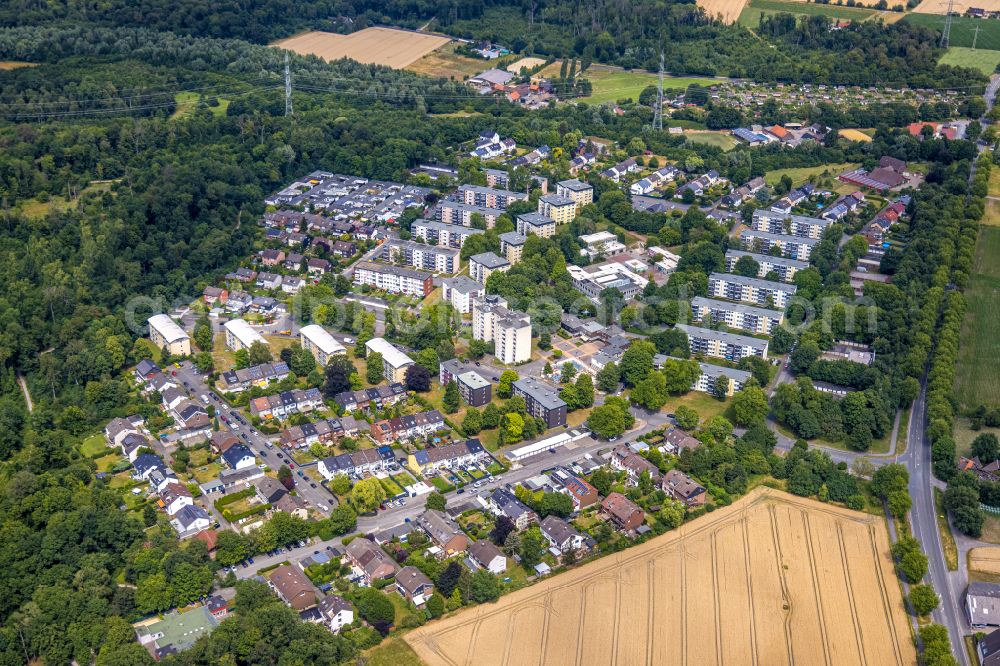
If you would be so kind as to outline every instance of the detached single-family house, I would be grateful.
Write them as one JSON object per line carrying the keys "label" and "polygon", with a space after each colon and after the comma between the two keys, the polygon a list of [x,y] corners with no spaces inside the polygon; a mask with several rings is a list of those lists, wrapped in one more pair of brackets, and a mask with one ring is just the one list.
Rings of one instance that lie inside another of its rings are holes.
{"label": "detached single-family house", "polygon": [[541,521],[540,526],[541,532],[551,546],[562,552],[575,551],[589,547],[588,538],[572,527],[567,522],[556,516],[550,515]]}
{"label": "detached single-family house", "polygon": [[177,532],[180,538],[186,538],[194,535],[210,526],[211,520],[207,512],[199,506],[195,505],[189,505],[181,508],[174,516],[170,522],[172,526]]}
{"label": "detached single-family house", "polygon": [[336,634],[345,626],[350,625],[354,620],[354,611],[352,605],[340,596],[331,594],[326,596],[320,600],[318,607],[324,621],[332,633]]}
{"label": "detached single-family house", "polygon": [[397,573],[395,579],[396,587],[402,596],[417,606],[421,606],[433,594],[434,588],[433,582],[421,571],[413,566],[406,566]]}
{"label": "detached single-family house", "polygon": [[606,497],[602,504],[602,510],[616,527],[623,531],[632,531],[637,529],[644,523],[645,515],[640,507],[620,493],[614,492]]}
{"label": "detached single-family house", "polygon": [[418,525],[443,552],[444,557],[450,557],[465,551],[468,544],[468,539],[455,521],[446,514],[438,510],[428,509],[417,519]]}
{"label": "detached single-family house", "polygon": [[476,567],[485,569],[496,575],[504,573],[507,567],[506,558],[497,546],[487,539],[482,539],[471,544],[468,548],[469,561]]}
{"label": "detached single-family house", "polygon": [[706,489],[696,482],[690,477],[679,470],[673,468],[663,477],[662,489],[667,495],[689,507],[696,507],[704,505],[707,499]]}
{"label": "detached single-family house", "polygon": [[193,498],[191,492],[183,485],[177,482],[170,482],[160,493],[160,499],[166,512],[170,516],[174,516],[178,511],[184,507],[193,505]]}
{"label": "detached single-family house", "polygon": [[255,457],[252,451],[247,447],[241,444],[238,444],[227,449],[222,455],[222,457],[228,466],[234,470],[239,470],[251,467],[255,465]]}
{"label": "detached single-family house", "polygon": [[295,610],[300,612],[317,605],[317,593],[311,582],[299,569],[287,564],[276,568],[267,576],[268,584],[286,604]]}
{"label": "detached single-family house", "polygon": [[536,513],[520,500],[511,492],[503,488],[498,488],[488,497],[486,508],[496,516],[505,516],[510,519],[518,530],[526,529],[532,522],[538,522],[538,517]]}
{"label": "detached single-family house", "polygon": [[370,586],[372,582],[394,576],[400,569],[393,559],[374,543],[366,538],[360,537],[353,540],[347,545],[345,550],[348,561],[360,576],[365,585]]}

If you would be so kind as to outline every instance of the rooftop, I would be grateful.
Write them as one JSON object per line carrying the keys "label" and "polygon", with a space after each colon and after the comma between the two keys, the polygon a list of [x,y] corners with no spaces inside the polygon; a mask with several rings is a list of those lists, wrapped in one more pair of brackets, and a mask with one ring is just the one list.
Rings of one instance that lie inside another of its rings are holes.
{"label": "rooftop", "polygon": [[366,347],[369,352],[376,352],[382,355],[384,361],[394,368],[399,368],[413,363],[413,360],[404,353],[383,338],[373,338],[366,343]]}
{"label": "rooftop", "polygon": [[513,384],[514,387],[529,396],[538,403],[547,409],[557,409],[566,406],[566,402],[560,398],[558,389],[533,377],[527,377],[516,380]]}
{"label": "rooftop", "polygon": [[766,349],[768,345],[768,341],[763,339],[726,332],[680,324],[676,324],[677,329],[683,331],[690,336],[718,340],[728,344],[751,347],[757,349]]}
{"label": "rooftop", "polygon": [[470,258],[470,262],[474,262],[490,269],[494,269],[510,265],[509,261],[493,252],[487,252],[471,256]]}

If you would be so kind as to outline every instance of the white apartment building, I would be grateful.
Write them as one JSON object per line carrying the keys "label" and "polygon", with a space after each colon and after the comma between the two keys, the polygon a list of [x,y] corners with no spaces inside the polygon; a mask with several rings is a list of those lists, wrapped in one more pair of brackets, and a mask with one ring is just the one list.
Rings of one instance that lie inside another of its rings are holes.
{"label": "white apartment building", "polygon": [[784,318],[783,311],[769,309],[721,300],[710,299],[698,296],[692,299],[691,306],[694,318],[703,322],[724,323],[729,327],[749,331],[753,333],[770,335],[775,327],[781,324]]}
{"label": "white apartment building", "polygon": [[442,280],[442,296],[444,301],[450,303],[460,314],[470,314],[472,310],[472,301],[485,295],[485,287],[480,283],[464,275],[452,278],[446,278]]}
{"label": "white apartment building", "polygon": [[758,253],[770,253],[776,246],[784,257],[805,262],[809,260],[812,250],[820,241],[812,238],[747,229],[741,232],[740,240],[746,251]]}
{"label": "white apartment building", "polygon": [[714,273],[709,276],[708,291],[710,297],[753,303],[763,306],[767,305],[769,301],[774,308],[785,309],[791,297],[795,294],[797,287],[789,284],[729,274]]}
{"label": "white apartment building", "polygon": [[496,359],[505,364],[510,365],[528,361],[531,357],[531,324],[529,315],[509,310],[505,300],[494,294],[473,301],[473,338],[487,342],[494,342]]}
{"label": "white apartment building", "polygon": [[748,356],[757,356],[767,360],[768,340],[681,324],[677,324],[676,328],[685,332],[688,336],[690,350],[692,355],[710,356],[727,359],[734,362]]}
{"label": "white apartment building", "polygon": [[408,366],[412,365],[414,361],[404,353],[383,338],[373,338],[366,343],[366,353],[376,352],[382,355],[384,376],[390,383],[402,383],[405,379],[405,373]]}
{"label": "white apartment building", "polygon": [[587,256],[592,258],[600,256],[607,257],[626,251],[626,246],[620,242],[615,234],[607,231],[602,231],[592,234],[587,234],[579,236],[579,241],[586,246],[579,251],[582,256]]}
{"label": "white apartment building", "polygon": [[243,319],[234,319],[224,323],[224,328],[226,332],[226,343],[228,348],[233,351],[238,351],[244,349],[249,349],[254,343],[258,342],[267,345],[267,341]]}
{"label": "white apartment building", "polygon": [[484,217],[488,229],[494,227],[500,215],[504,214],[504,209],[498,208],[492,208],[467,204],[462,201],[454,201],[446,200],[438,203],[436,217],[439,222],[454,225],[462,225],[466,227],[471,227],[473,214],[478,214]]}
{"label": "white apartment building", "polygon": [[472,279],[480,283],[485,285],[489,275],[496,271],[505,271],[509,270],[511,266],[511,262],[493,252],[486,252],[469,257],[469,273]]}
{"label": "white apartment building", "polygon": [[425,220],[417,220],[411,226],[411,231],[414,237],[436,246],[460,249],[468,238],[474,235],[486,233],[482,230],[455,224],[447,224],[440,222]]}
{"label": "white apartment building", "polygon": [[171,318],[165,314],[158,314],[148,318],[150,340],[160,349],[166,348],[171,355],[187,356],[191,354],[190,336]]}
{"label": "white apartment building", "polygon": [[347,349],[319,324],[311,324],[300,329],[300,341],[302,348],[310,352],[314,357],[319,365],[325,367],[333,356],[339,354],[346,354]]}
{"label": "white apartment building", "polygon": [[354,279],[355,284],[371,286],[390,293],[401,293],[423,297],[429,294],[433,289],[432,274],[409,268],[364,261],[360,261],[355,264]]}
{"label": "white apartment building", "polygon": [[770,273],[776,273],[784,282],[792,282],[796,273],[809,267],[809,262],[786,258],[731,249],[726,251],[726,271],[733,272],[738,261],[744,257],[749,257],[756,261],[759,267],[757,277],[764,278]]}
{"label": "white apartment building", "polygon": [[458,271],[460,260],[460,250],[449,247],[443,247],[396,239],[390,239],[385,245],[383,250],[389,261],[394,263],[399,262],[412,267],[442,273],[452,274]]}
{"label": "white apartment building", "polygon": [[778,234],[790,235],[814,239],[820,239],[824,231],[833,224],[835,220],[830,220],[758,209],[754,211],[751,226],[755,230]]}

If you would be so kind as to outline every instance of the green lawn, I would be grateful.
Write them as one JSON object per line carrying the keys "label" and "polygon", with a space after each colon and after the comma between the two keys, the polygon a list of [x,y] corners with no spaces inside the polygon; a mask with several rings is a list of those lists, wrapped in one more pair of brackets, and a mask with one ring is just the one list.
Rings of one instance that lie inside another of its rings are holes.
{"label": "green lawn", "polygon": [[685,138],[692,143],[717,147],[725,151],[729,151],[736,147],[739,143],[729,132],[723,131],[718,132],[701,132],[685,134]]}
{"label": "green lawn", "polygon": [[787,174],[792,180],[793,187],[798,187],[813,177],[817,179],[835,178],[844,172],[858,167],[858,163],[840,163],[838,164],[830,164],[813,167],[808,167],[781,169],[766,172],[764,177],[768,185],[774,185],[779,182],[782,176]]}
{"label": "green lawn", "polygon": [[423,663],[418,656],[402,638],[393,638],[370,650],[365,654],[367,666],[423,666]]}
{"label": "green lawn", "polygon": [[852,7],[802,2],[774,0],[751,0],[741,14],[738,20],[739,24],[751,29],[758,28],[761,16],[782,13],[787,13],[799,16],[821,15],[836,19],[847,19],[862,21],[876,14],[875,10],[857,7]]}
{"label": "green lawn", "polygon": [[99,454],[105,451],[109,447],[103,433],[96,433],[83,440],[80,447],[80,453],[84,456],[88,458]]}
{"label": "green lawn", "polygon": [[698,391],[692,391],[684,395],[669,398],[667,402],[661,411],[669,413],[673,413],[679,405],[685,405],[698,413],[702,423],[717,415],[723,415],[729,405],[729,401],[720,401],[705,393]]}
{"label": "green lawn", "polygon": [[975,49],[964,47],[950,47],[940,59],[938,64],[966,67],[980,70],[987,75],[994,73],[1000,63],[1000,51],[980,48]]}
{"label": "green lawn", "polygon": [[1000,373],[1000,337],[996,333],[1000,328],[1000,310],[997,306],[1000,295],[1000,228],[992,226],[981,226],[977,242],[973,269],[966,291],[966,312],[961,332],[955,383],[955,396],[961,406],[970,407],[980,404],[1000,405],[1000,382],[996,381]]}
{"label": "green lawn", "polygon": [[[175,95],[175,99],[176,107],[171,119],[176,120],[189,116],[196,109],[199,102],[199,94],[191,92],[180,92]],[[218,117],[225,116],[230,102],[225,99],[219,99],[218,105],[213,107],[208,107],[214,115]]]}
{"label": "green lawn", "polygon": [[435,476],[430,479],[430,483],[440,492],[444,493],[449,491],[454,490],[454,486],[453,486],[446,481],[441,476]]}
{"label": "green lawn", "polygon": [[[578,101],[589,104],[600,104],[629,98],[638,102],[639,95],[646,87],[657,83],[657,74],[643,71],[627,71],[600,67],[595,65],[586,71],[583,76],[591,81],[593,88],[592,95]],[[685,89],[692,84],[698,84],[706,86],[715,85],[720,81],[701,77],[680,77],[666,76],[664,80],[664,89]]]}
{"label": "green lawn", "polygon": [[[977,25],[979,28],[979,32],[976,42],[977,49],[1000,50],[1000,21],[954,16],[950,33],[950,46],[955,47],[971,47]],[[933,29],[940,32],[943,28],[945,17],[940,15],[917,13],[910,13],[903,20],[916,25]]]}

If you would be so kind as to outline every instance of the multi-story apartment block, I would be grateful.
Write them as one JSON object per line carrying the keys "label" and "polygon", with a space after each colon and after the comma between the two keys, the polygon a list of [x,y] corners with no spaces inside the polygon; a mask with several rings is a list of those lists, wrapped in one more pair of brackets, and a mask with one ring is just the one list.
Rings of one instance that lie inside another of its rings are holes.
{"label": "multi-story apartment block", "polygon": [[517,216],[516,224],[517,234],[525,236],[533,234],[543,237],[550,237],[555,234],[556,222],[551,218],[540,213],[526,213]]}
{"label": "multi-story apartment block", "polygon": [[499,236],[501,247],[501,253],[512,265],[520,262],[523,254],[523,250],[527,239],[526,235],[516,232],[507,232]]}
{"label": "multi-story apartment block", "polygon": [[485,220],[488,229],[494,227],[500,215],[505,214],[503,209],[471,205],[458,201],[445,200],[438,204],[436,216],[438,221],[447,224],[472,227],[472,215],[477,214],[482,215]]}
{"label": "multi-story apartment block", "polygon": [[774,310],[727,301],[710,299],[698,296],[692,299],[691,306],[694,318],[704,323],[724,323],[729,327],[749,331],[753,333],[770,335],[775,327],[781,324],[784,318],[784,311]]}
{"label": "multi-story apartment block", "polygon": [[[510,176],[508,171],[493,169],[484,169],[488,187],[505,190],[510,189]],[[548,180],[545,176],[530,175],[530,189],[539,188],[544,195],[548,190]]]}
{"label": "multi-story apartment block", "polygon": [[494,343],[495,348],[494,355],[502,363],[510,365],[528,361],[531,357],[531,324],[529,315],[509,310],[505,300],[495,295],[488,295],[473,302],[473,339]]}
{"label": "multi-story apartment block", "polygon": [[172,355],[186,356],[191,354],[190,337],[175,321],[165,314],[158,314],[148,318],[150,340],[160,349],[166,348]]}
{"label": "multi-story apartment block", "polygon": [[526,201],[529,196],[525,193],[515,192],[468,184],[458,187],[457,194],[464,203],[489,208],[507,209],[514,201]]}
{"label": "multi-story apartment block", "polygon": [[834,220],[822,219],[758,209],[754,211],[751,225],[754,230],[768,232],[774,234],[795,236],[816,239],[820,239],[824,231],[833,224]]}
{"label": "multi-story apartment block", "polygon": [[402,383],[405,378],[406,369],[415,362],[404,353],[383,338],[379,337],[366,342],[366,352],[369,354],[373,352],[379,353],[382,357],[383,361],[384,378],[391,383]]}
{"label": "multi-story apartment block", "polygon": [[390,239],[384,245],[383,254],[390,262],[399,263],[419,269],[452,274],[458,271],[460,260],[460,251],[450,247],[442,247],[424,244],[412,241],[407,241],[396,239]]}
{"label": "multi-story apartment block", "polygon": [[741,231],[740,240],[747,251],[757,253],[769,253],[776,247],[784,257],[801,261],[808,261],[811,255],[812,249],[821,241],[812,238],[766,232],[749,229]]}
{"label": "multi-story apartment block", "polygon": [[768,341],[762,339],[720,331],[681,324],[677,324],[676,328],[685,332],[688,336],[690,350],[693,355],[709,356],[728,359],[734,362],[748,356],[757,356],[767,360]]}
{"label": "multi-story apartment block", "polygon": [[462,363],[454,358],[440,363],[439,372],[439,381],[443,387],[452,381],[456,382],[461,396],[471,407],[482,407],[489,403],[492,397],[492,385],[488,378],[474,366]]}
{"label": "multi-story apartment block", "polygon": [[392,293],[401,293],[423,297],[429,295],[433,289],[432,274],[414,269],[365,261],[360,261],[355,265],[354,274],[354,284],[367,285]]}
{"label": "multi-story apartment block", "polygon": [[346,354],[347,351],[343,344],[336,340],[328,331],[318,324],[310,324],[300,329],[300,343],[303,349],[311,353],[319,365],[325,367],[333,356],[340,354]]}
{"label": "multi-story apartment block", "polygon": [[593,188],[590,184],[582,182],[577,179],[573,179],[558,182],[556,186],[556,195],[571,199],[575,202],[577,213],[585,206],[593,202],[594,198]]}
{"label": "multi-story apartment block", "polygon": [[433,245],[458,249],[462,247],[465,241],[471,236],[484,233],[482,229],[477,229],[457,224],[446,224],[442,222],[423,220],[417,220],[411,226],[411,231],[414,237]]}
{"label": "multi-story apartment block", "polygon": [[714,273],[709,276],[708,292],[710,297],[753,303],[763,306],[771,305],[776,308],[785,309],[791,297],[798,290],[795,285],[729,274]]}
{"label": "multi-story apartment block", "polygon": [[730,384],[725,395],[730,396],[735,392],[741,390],[753,374],[743,370],[699,362],[701,372],[698,378],[692,385],[692,390],[708,393],[714,393],[714,388],[719,377],[725,377]]}
{"label": "multi-story apartment block", "polygon": [[776,257],[764,254],[757,254],[740,250],[729,249],[725,254],[727,272],[734,272],[737,262],[744,257],[750,257],[759,265],[757,277],[764,278],[770,273],[775,272],[784,282],[792,282],[796,273],[809,267],[808,262],[782,257]]}
{"label": "multi-story apartment block", "polygon": [[513,394],[522,396],[525,400],[528,413],[535,417],[544,420],[548,428],[566,425],[567,403],[560,398],[558,389],[533,377],[524,377],[513,382]]}
{"label": "multi-story apartment block", "polygon": [[553,220],[557,224],[565,224],[570,222],[575,218],[577,210],[577,205],[575,200],[554,194],[541,196],[538,201],[538,208],[537,212]]}
{"label": "multi-story apartment block", "polygon": [[493,252],[486,252],[469,257],[469,273],[473,280],[485,285],[489,276],[496,271],[508,271],[511,265],[511,262]]}
{"label": "multi-story apartment block", "polygon": [[460,275],[453,278],[443,278],[442,283],[442,300],[451,304],[459,313],[466,314],[472,313],[472,301],[485,295],[485,287],[480,283],[464,275]]}
{"label": "multi-story apartment block", "polygon": [[230,350],[237,351],[250,348],[253,344],[258,343],[267,345],[267,341],[243,319],[233,319],[223,324],[226,334],[226,342],[227,346]]}

